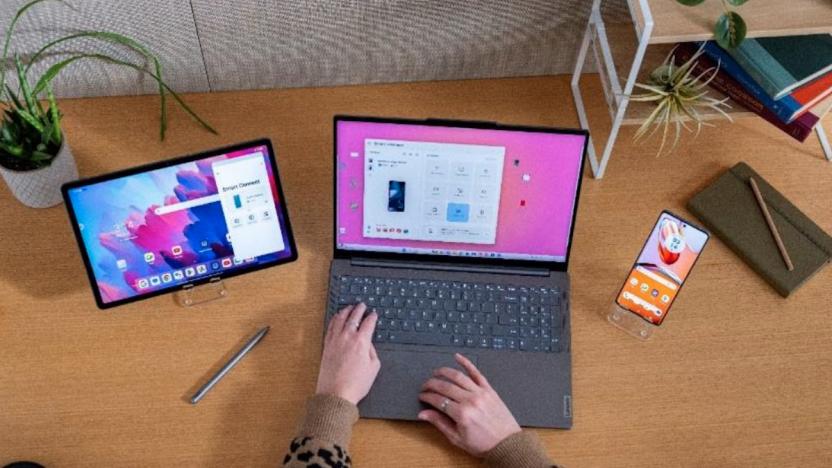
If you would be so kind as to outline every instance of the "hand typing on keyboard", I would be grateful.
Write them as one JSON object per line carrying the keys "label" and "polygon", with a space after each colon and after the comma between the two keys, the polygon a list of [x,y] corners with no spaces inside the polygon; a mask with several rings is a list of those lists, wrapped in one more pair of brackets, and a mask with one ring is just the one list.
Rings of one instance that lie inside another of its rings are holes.
{"label": "hand typing on keyboard", "polygon": [[457,347],[532,352],[560,352],[568,350],[568,344],[563,341],[566,322],[560,291],[555,288],[457,281],[439,281],[349,276],[334,277],[337,288],[330,299],[337,308],[359,302],[366,303],[369,311],[377,312],[379,319],[373,337],[373,343],[409,344],[448,347]]}
{"label": "hand typing on keyboard", "polygon": [[363,303],[341,309],[330,321],[324,343],[324,348],[319,373],[316,393],[334,395],[356,404],[368,394],[380,370],[380,362],[371,341],[378,317],[375,313],[371,313],[362,319],[367,308]]}
{"label": "hand typing on keyboard", "polygon": [[[489,466],[510,467],[521,466],[557,466],[550,462],[541,445],[532,436],[522,432],[515,419],[500,397],[470,360],[456,353],[456,361],[465,369],[464,373],[455,369],[443,368],[434,371],[434,376],[423,385],[419,399],[437,408],[419,412],[418,418],[434,425],[455,445],[475,456],[484,457]],[[331,317],[328,325],[316,391],[320,395],[334,395],[355,405],[367,396],[380,370],[380,364],[372,339],[379,316],[373,312],[362,302],[341,309]],[[302,467],[319,466],[325,462],[331,464],[336,457],[339,465],[352,466],[347,446],[350,438],[351,427],[358,415],[356,408],[330,397],[316,397],[307,402],[307,414],[301,425],[301,432],[291,443],[282,465],[288,467]]]}

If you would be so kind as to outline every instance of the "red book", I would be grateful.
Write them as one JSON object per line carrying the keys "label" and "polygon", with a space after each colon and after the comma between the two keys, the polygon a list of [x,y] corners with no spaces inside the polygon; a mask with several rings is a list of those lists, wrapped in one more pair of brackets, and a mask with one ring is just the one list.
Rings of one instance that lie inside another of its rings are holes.
{"label": "red book", "polygon": [[[737,104],[750,111],[759,115],[798,141],[803,142],[811,133],[820,118],[812,112],[805,112],[790,123],[786,124],[767,108],[741,85],[729,75],[720,69],[714,79],[710,82],[710,86],[728,96]],[[675,60],[677,64],[682,64],[691,58],[699,50],[695,43],[680,43],[675,52]],[[693,74],[698,75],[710,68],[716,67],[716,63],[706,56],[702,54],[697,60]]]}
{"label": "red book", "polygon": [[791,93],[792,98],[799,102],[804,108],[814,106],[819,103],[832,94],[832,71],[798,88]]}

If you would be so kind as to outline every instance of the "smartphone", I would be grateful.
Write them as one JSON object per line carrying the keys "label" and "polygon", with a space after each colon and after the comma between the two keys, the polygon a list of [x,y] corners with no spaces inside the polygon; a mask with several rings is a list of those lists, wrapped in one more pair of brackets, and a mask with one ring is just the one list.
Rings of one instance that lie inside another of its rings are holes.
{"label": "smartphone", "polygon": [[667,211],[663,211],[655,224],[616,299],[618,305],[654,325],[660,325],[663,321],[710,237],[706,231]]}
{"label": "smartphone", "polygon": [[406,185],[404,181],[389,180],[388,197],[388,212],[405,212],[405,187]]}

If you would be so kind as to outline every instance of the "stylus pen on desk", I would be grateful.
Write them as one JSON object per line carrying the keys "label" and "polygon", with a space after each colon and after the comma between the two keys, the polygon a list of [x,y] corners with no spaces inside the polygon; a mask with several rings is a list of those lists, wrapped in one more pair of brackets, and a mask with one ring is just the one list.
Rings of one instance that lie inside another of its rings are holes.
{"label": "stylus pen on desk", "polygon": [[253,347],[257,345],[268,332],[271,327],[267,326],[257,332],[217,373],[212,376],[210,380],[203,385],[190,399],[191,404],[196,404],[244,357]]}
{"label": "stylus pen on desk", "polygon": [[762,212],[766,222],[778,248],[786,266],[789,271],[793,271],[794,267],[787,250],[783,242],[780,234],[771,216],[761,192],[754,178],[752,176],[749,180],[753,192]]}

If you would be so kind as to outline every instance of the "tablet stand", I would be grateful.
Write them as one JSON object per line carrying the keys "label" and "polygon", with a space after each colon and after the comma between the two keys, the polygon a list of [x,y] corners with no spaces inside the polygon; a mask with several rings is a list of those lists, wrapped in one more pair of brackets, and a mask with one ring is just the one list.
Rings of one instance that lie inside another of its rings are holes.
{"label": "tablet stand", "polygon": [[200,285],[186,285],[182,290],[177,293],[178,303],[184,307],[188,307],[216,300],[221,299],[227,296],[228,292],[222,279],[218,277],[212,279],[207,283]]}
{"label": "tablet stand", "polygon": [[658,327],[649,323],[635,314],[621,307],[613,300],[612,307],[606,315],[607,320],[612,324],[638,339],[645,340],[649,339],[652,334]]}

